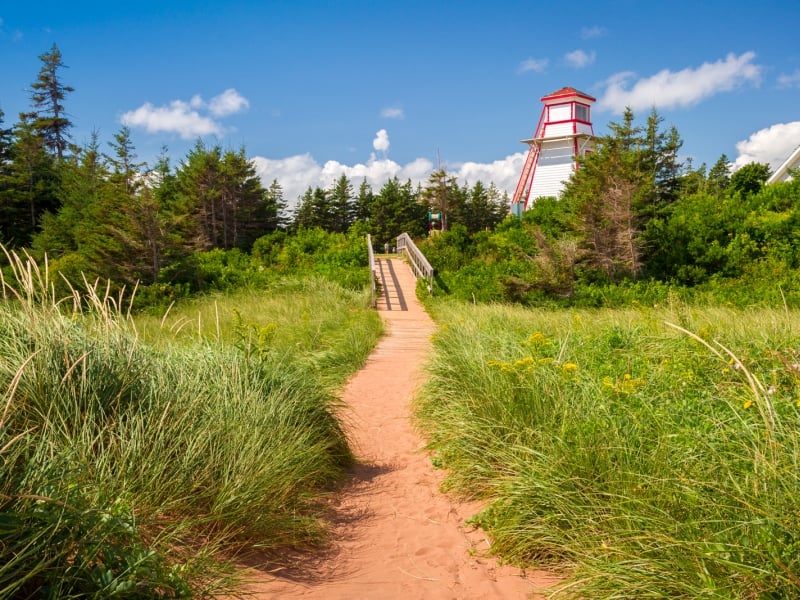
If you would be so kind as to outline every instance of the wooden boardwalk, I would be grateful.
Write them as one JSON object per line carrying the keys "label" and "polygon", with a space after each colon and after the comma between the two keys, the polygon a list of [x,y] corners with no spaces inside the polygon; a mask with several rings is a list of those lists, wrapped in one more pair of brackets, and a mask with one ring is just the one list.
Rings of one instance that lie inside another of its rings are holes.
{"label": "wooden boardwalk", "polygon": [[380,294],[377,299],[377,310],[382,311],[408,311],[407,294],[415,295],[416,281],[411,271],[403,261],[399,259],[376,258],[375,265],[376,277],[380,287]]}

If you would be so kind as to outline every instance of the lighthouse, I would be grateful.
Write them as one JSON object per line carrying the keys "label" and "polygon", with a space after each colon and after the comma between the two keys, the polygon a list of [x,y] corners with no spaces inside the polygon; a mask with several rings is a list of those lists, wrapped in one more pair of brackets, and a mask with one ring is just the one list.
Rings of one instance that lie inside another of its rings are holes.
{"label": "lighthouse", "polygon": [[558,197],[563,189],[564,184],[578,167],[577,158],[592,150],[594,137],[591,119],[591,106],[597,99],[571,87],[565,87],[541,98],[544,104],[539,122],[532,138],[520,141],[530,146],[522,172],[512,199],[511,212],[518,215],[532,206],[537,198],[548,196]]}

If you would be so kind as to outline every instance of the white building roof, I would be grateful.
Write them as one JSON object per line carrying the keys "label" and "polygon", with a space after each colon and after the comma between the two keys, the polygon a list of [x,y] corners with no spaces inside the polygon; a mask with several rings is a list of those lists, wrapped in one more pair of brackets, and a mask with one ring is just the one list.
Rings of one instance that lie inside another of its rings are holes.
{"label": "white building roof", "polygon": [[773,174],[769,178],[766,183],[770,184],[782,181],[786,181],[790,179],[789,170],[800,167],[800,146],[798,146]]}

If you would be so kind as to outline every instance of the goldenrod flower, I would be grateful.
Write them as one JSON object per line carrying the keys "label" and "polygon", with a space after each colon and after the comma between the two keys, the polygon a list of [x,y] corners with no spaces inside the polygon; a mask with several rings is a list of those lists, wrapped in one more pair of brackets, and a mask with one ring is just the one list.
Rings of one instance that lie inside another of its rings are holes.
{"label": "goldenrod flower", "polygon": [[574,363],[564,363],[566,364],[562,365],[562,370],[566,371],[567,372],[573,372],[578,370],[578,365]]}
{"label": "goldenrod flower", "polygon": [[543,344],[547,342],[547,339],[543,333],[539,331],[535,332],[529,337],[528,342],[532,344]]}

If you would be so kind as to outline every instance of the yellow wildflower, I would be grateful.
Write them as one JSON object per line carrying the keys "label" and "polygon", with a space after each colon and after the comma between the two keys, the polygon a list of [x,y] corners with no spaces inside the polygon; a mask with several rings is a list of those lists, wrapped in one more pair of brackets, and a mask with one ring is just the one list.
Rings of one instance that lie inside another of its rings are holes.
{"label": "yellow wildflower", "polygon": [[744,401],[743,408],[746,409],[750,408],[753,404],[754,403],[750,400]]}
{"label": "yellow wildflower", "polygon": [[568,372],[573,372],[578,370],[578,365],[574,363],[564,363],[566,364],[562,365],[562,370]]}
{"label": "yellow wildflower", "polygon": [[528,342],[532,344],[536,344],[537,345],[546,343],[547,339],[543,333],[539,331],[535,332],[529,337]]}

